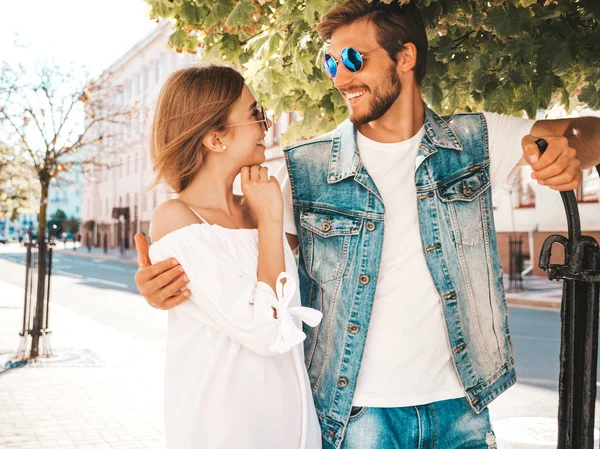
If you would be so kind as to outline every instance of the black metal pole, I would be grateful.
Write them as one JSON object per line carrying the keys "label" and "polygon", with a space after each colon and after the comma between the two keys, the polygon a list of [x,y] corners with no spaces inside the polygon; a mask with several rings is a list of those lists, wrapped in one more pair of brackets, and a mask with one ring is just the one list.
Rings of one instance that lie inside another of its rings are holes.
{"label": "black metal pole", "polygon": [[48,253],[48,260],[47,283],[47,292],[45,300],[45,304],[44,311],[45,311],[44,318],[44,322],[43,329],[47,332],[49,328],[49,311],[50,291],[52,272],[53,249],[54,248],[50,247]]}
{"label": "black metal pole", "polygon": [[28,324],[31,304],[31,296],[29,293],[30,271],[31,267],[31,261],[32,257],[31,252],[31,246],[28,242],[27,246],[26,259],[26,276],[25,283],[24,306],[23,320],[22,331],[21,336],[26,336],[28,332],[29,328]]}
{"label": "black metal pole", "polygon": [[[581,235],[580,219],[575,193],[571,192],[561,192],[568,223],[568,238],[558,235],[549,236],[544,243],[540,257],[540,268],[547,270],[550,280],[564,280],[561,314],[562,323],[561,334],[558,426],[558,449],[593,449],[593,438],[595,410],[598,346],[600,271],[600,248],[597,241],[590,237]],[[564,265],[550,264],[551,250],[554,243],[562,244],[565,252]],[[536,142],[542,154],[548,146],[542,138]],[[597,169],[600,176],[600,165]]]}

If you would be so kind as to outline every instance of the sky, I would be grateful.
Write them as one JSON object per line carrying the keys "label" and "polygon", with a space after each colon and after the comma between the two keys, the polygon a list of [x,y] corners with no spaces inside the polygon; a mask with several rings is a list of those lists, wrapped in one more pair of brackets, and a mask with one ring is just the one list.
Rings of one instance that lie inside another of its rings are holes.
{"label": "sky", "polygon": [[100,1],[82,0],[0,0],[0,60],[12,64],[20,62],[27,65],[46,59],[65,67],[72,65],[86,67],[92,77],[99,74],[156,27],[156,23],[147,17],[147,4],[142,0],[104,0]]}

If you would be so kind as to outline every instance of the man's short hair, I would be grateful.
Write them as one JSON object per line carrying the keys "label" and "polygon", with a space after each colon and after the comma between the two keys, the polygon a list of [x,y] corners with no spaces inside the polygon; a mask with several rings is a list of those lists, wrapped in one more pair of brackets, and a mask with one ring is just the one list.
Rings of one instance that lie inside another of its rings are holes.
{"label": "man's short hair", "polygon": [[397,54],[405,43],[410,42],[416,46],[417,52],[417,59],[415,67],[415,80],[419,85],[425,77],[428,43],[425,27],[419,9],[411,2],[404,5],[400,4],[398,0],[394,0],[389,4],[376,0],[349,0],[332,8],[322,19],[316,29],[324,41],[329,41],[333,33],[339,28],[363,20],[371,22],[376,26],[378,44],[383,45],[393,41],[385,49],[393,61],[397,62]]}

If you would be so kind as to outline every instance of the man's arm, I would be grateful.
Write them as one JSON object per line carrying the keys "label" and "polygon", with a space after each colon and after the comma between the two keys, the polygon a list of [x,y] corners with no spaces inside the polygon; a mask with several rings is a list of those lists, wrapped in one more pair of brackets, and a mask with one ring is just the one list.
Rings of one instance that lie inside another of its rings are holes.
{"label": "man's arm", "polygon": [[[524,156],[519,164],[529,164],[533,170],[532,176],[538,183],[560,191],[573,190],[579,186],[581,177],[581,169],[587,169],[600,164],[600,118],[592,117],[577,118],[554,120],[544,120],[536,121],[529,135],[525,136],[522,141]],[[548,148],[542,156],[535,142],[539,138],[544,138],[548,143]]]}

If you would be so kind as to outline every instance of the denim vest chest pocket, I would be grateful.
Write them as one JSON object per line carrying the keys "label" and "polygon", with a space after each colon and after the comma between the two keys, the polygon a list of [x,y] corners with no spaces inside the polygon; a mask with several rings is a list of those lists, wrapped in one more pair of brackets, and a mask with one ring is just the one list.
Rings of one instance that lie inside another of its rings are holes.
{"label": "denim vest chest pocket", "polygon": [[439,198],[446,206],[457,244],[464,246],[474,247],[482,241],[484,232],[484,223],[482,219],[485,213],[484,192],[490,188],[490,180],[484,168],[475,166],[468,169],[466,173],[443,183],[438,187],[437,192]]}
{"label": "denim vest chest pocket", "polygon": [[342,215],[327,211],[304,211],[300,213],[301,237],[304,241],[303,247],[307,249],[305,256],[306,270],[310,277],[323,284],[341,278],[347,266],[349,250],[352,236],[357,236],[360,232],[362,219]]}

